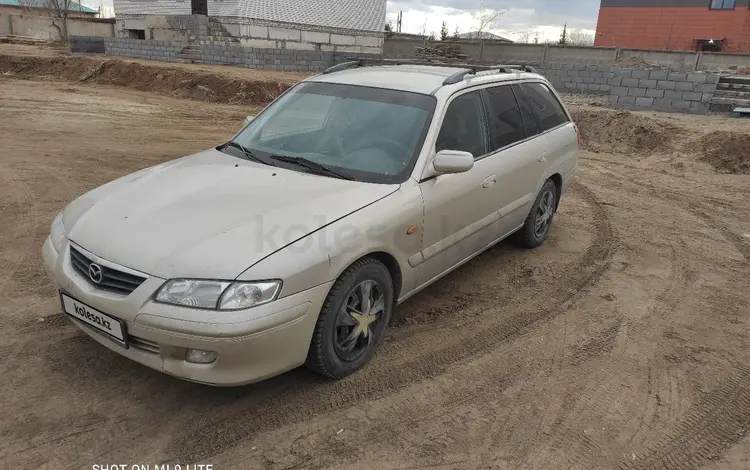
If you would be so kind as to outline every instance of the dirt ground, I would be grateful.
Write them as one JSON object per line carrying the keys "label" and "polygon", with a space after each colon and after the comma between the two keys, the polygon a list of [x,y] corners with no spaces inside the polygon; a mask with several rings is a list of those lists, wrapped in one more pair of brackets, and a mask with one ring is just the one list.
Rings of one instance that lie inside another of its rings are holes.
{"label": "dirt ground", "polygon": [[364,371],[342,381],[326,381],[302,369],[244,388],[217,389],[177,380],[134,363],[106,349],[78,331],[60,312],[60,304],[43,271],[40,250],[53,216],[78,195],[118,176],[214,145],[235,132],[244,117],[258,108],[192,101],[93,83],[21,80],[0,75],[0,399],[0,468],[92,468],[93,464],[213,463],[214,468],[316,468],[683,469],[705,467],[717,470],[750,468],[750,287],[750,175],[718,173],[703,148],[718,145],[708,136],[715,131],[732,132],[743,149],[742,136],[750,135],[750,121],[716,117],[621,113],[597,107],[573,106],[586,140],[579,179],[563,200],[548,243],[541,249],[525,252],[503,242],[397,308],[391,328],[374,361]]}

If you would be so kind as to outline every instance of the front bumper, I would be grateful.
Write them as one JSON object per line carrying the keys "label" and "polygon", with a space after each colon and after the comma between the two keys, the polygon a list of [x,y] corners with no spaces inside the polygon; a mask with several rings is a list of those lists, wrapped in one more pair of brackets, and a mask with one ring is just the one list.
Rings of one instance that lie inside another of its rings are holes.
{"label": "front bumper", "polygon": [[[109,292],[95,288],[74,271],[69,261],[69,243],[65,243],[61,253],[57,253],[48,237],[43,247],[43,257],[46,270],[55,286],[80,301],[107,314],[122,319],[126,324],[130,347],[126,349],[89,326],[71,318],[75,325],[104,346],[139,363],[186,380],[220,386],[233,386],[255,382],[287,371],[303,364],[306,358],[317,316],[333,282],[328,282],[299,293],[282,298],[268,304],[242,311],[230,312],[205,311],[152,302],[153,295],[165,280],[151,276],[128,296]],[[185,361],[185,355],[188,348],[219,352],[217,360],[210,364],[193,364]]]}

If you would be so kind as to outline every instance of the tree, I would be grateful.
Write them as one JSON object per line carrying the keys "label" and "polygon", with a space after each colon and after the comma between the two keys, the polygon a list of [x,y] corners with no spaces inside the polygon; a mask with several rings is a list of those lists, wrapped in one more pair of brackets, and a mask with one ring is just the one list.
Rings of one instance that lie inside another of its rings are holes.
{"label": "tree", "polygon": [[518,43],[529,43],[531,35],[531,30],[526,30],[518,35],[517,40]]}
{"label": "tree", "polygon": [[569,33],[566,44],[574,46],[583,46],[590,47],[594,45],[594,36],[591,34],[581,30],[573,30]]}
{"label": "tree", "polygon": [[457,25],[452,36],[452,39],[457,40],[460,38],[460,30],[458,26]]}
{"label": "tree", "polygon": [[446,21],[443,21],[441,26],[440,37],[441,41],[445,41],[449,39],[449,31],[448,26]]}
{"label": "tree", "polygon": [[482,39],[485,33],[497,26],[499,17],[505,13],[505,11],[495,10],[483,6],[472,13],[472,15],[477,23],[477,28],[475,32],[476,39]]}
{"label": "tree", "polygon": [[68,35],[67,32],[67,20],[70,9],[78,1],[70,0],[48,0],[48,7],[52,12],[55,17],[60,19],[62,24],[61,28],[53,23],[53,25],[58,27],[60,30],[62,39],[67,40]]}
{"label": "tree", "polygon": [[567,34],[567,23],[565,23],[563,31],[560,38],[559,43],[561,45],[565,45],[568,43]]}
{"label": "tree", "polygon": [[389,20],[385,25],[385,33],[386,37],[390,38],[393,37],[393,25],[392,21]]}

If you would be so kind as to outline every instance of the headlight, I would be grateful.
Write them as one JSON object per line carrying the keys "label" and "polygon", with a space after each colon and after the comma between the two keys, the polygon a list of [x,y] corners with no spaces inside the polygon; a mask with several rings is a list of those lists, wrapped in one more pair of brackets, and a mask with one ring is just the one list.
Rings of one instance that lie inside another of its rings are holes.
{"label": "headlight", "polygon": [[281,281],[239,282],[186,279],[174,279],[165,283],[157,294],[156,301],[164,303],[195,308],[226,310],[233,310],[246,309],[267,303],[276,299],[281,287]]}
{"label": "headlight", "polygon": [[63,225],[62,211],[54,218],[51,225],[50,234],[51,241],[56,251],[59,252],[61,251],[64,241],[66,237],[64,223]]}

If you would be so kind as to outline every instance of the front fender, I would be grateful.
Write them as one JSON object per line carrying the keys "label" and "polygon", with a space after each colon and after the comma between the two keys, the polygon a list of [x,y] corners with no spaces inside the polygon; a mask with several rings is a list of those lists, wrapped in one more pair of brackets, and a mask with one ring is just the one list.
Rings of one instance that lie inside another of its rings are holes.
{"label": "front fender", "polygon": [[[348,216],[314,232],[253,265],[239,276],[237,280],[283,279],[283,286],[280,296],[284,297],[336,279],[349,266],[362,257],[375,252],[384,252],[394,257],[401,269],[402,281],[401,293],[410,292],[416,285],[416,271],[409,266],[407,259],[420,251],[423,214],[423,205],[421,193],[417,184],[411,179],[392,194]],[[414,225],[418,227],[417,233],[407,234],[407,230]]]}

